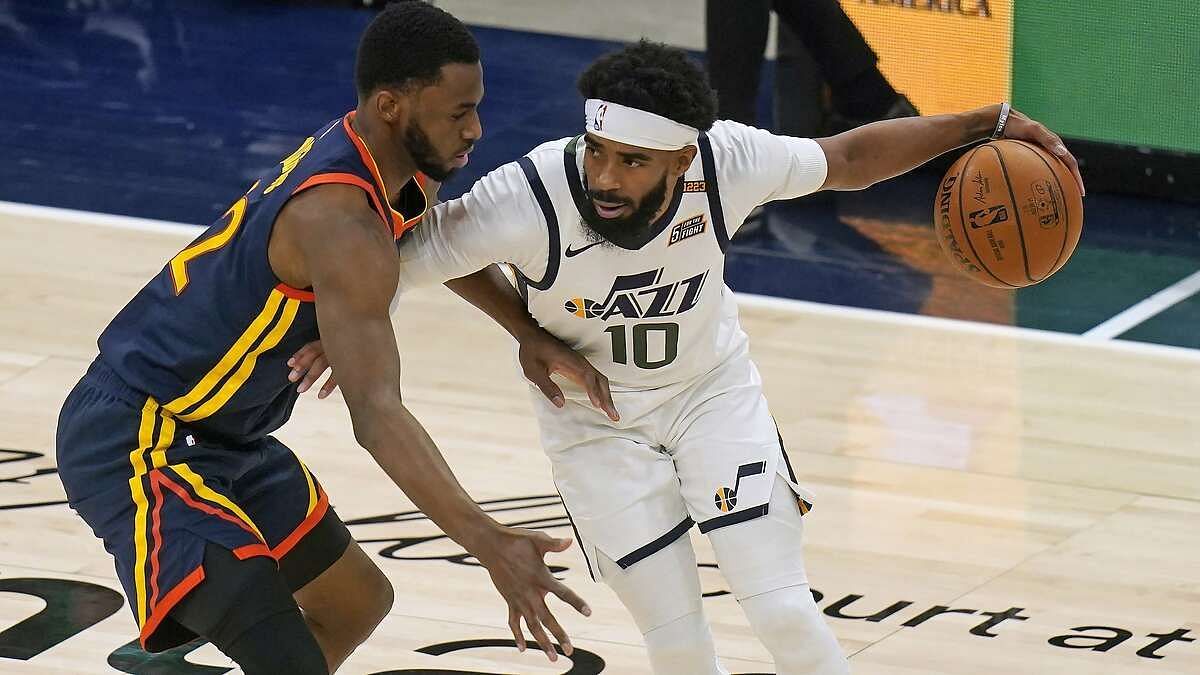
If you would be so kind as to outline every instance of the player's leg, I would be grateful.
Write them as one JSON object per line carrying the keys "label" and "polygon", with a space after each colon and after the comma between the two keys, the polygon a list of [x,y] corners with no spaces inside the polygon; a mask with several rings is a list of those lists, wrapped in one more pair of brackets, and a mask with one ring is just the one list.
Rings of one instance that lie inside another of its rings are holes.
{"label": "player's leg", "polygon": [[629,612],[642,633],[653,672],[657,674],[728,675],[718,661],[710,628],[703,613],[701,588],[694,551],[689,538],[685,535],[653,554],[624,570],[602,553],[597,555],[599,569],[604,582],[612,589]]}
{"label": "player's leg", "polygon": [[701,609],[701,591],[696,562],[687,533],[692,524],[680,495],[674,465],[669,456],[653,442],[655,412],[640,404],[646,400],[618,394],[615,401],[623,416],[622,427],[615,428],[586,404],[569,401],[563,409],[553,409],[539,394],[534,400],[541,424],[542,439],[553,468],[556,484],[594,577],[612,587],[642,633],[655,674],[709,675],[724,672],[717,662],[711,634]]}
{"label": "player's leg", "polygon": [[230,551],[209,542],[204,553],[205,580],[171,611],[171,620],[196,634],[203,636],[238,664],[246,675],[266,675],[277,673],[325,675],[331,671],[321,647],[306,622],[273,560],[261,556],[240,560]]}
{"label": "player's leg", "polygon": [[285,585],[255,523],[233,499],[232,477],[244,471],[248,455],[219,445],[205,443],[163,411],[153,399],[140,398],[102,368],[94,368],[70,396],[61,414],[57,442],[60,473],[73,508],[92,528],[115,559],[115,567],[139,629],[141,646],[151,653],[168,649],[202,636],[236,659],[247,674],[282,672],[271,664],[282,644],[290,646],[288,673],[327,673],[326,664]]}
{"label": "player's leg", "polygon": [[304,617],[326,656],[332,670],[339,666],[361,644],[369,637],[391,609],[394,597],[392,585],[380,569],[356,542],[350,541],[341,557],[332,565],[296,592],[294,597],[304,612]]}
{"label": "player's leg", "polygon": [[336,670],[356,648],[366,640],[391,609],[393,600],[392,586],[380,569],[351,537],[349,532],[332,507],[320,483],[294,453],[276,439],[267,437],[246,448],[262,459],[236,481],[234,487],[240,501],[259,525],[267,542],[278,561],[282,577],[300,608],[304,619],[324,654],[331,671]]}
{"label": "player's leg", "polygon": [[722,574],[743,607],[757,636],[770,651],[779,673],[838,673],[846,671],[845,658],[815,605],[808,589],[801,548],[802,532],[801,503],[806,511],[812,498],[797,486],[761,390],[761,378],[747,357],[733,360],[695,386],[689,399],[698,402],[680,413],[672,446],[683,494],[701,532],[709,536]]}
{"label": "player's leg", "polygon": [[708,532],[719,568],[747,617],[755,634],[771,654],[780,675],[829,675],[848,672],[846,660],[834,635],[818,609],[810,591],[802,555],[803,522],[796,498],[787,482],[777,475],[767,511],[763,516]]}

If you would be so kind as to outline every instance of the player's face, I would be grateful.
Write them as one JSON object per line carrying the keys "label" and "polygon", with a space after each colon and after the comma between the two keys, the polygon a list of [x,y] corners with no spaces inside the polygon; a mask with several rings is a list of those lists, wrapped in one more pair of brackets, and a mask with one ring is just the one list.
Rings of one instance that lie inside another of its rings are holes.
{"label": "player's face", "polygon": [[583,214],[588,224],[599,233],[610,239],[621,239],[620,235],[635,236],[649,228],[673,197],[678,179],[686,170],[696,152],[691,148],[675,151],[655,150],[619,143],[588,134],[585,138],[584,170],[593,213]]}
{"label": "player's face", "polygon": [[414,103],[407,127],[403,131],[402,141],[420,171],[436,181],[443,182],[455,171],[467,164],[469,153],[483,133],[477,109],[484,93],[481,65],[476,64],[448,64],[442,67],[440,81],[414,93]]}

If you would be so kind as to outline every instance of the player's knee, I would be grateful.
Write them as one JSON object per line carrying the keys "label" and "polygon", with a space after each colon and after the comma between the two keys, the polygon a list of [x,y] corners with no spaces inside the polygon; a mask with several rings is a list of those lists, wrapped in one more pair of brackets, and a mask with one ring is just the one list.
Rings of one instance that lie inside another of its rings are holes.
{"label": "player's knee", "polygon": [[779,673],[786,675],[798,674],[835,675],[848,672],[847,662],[836,639],[818,610],[807,584],[781,589],[742,600],[741,604],[756,635],[771,654]]}
{"label": "player's knee", "polygon": [[653,671],[657,675],[723,675],[727,673],[718,664],[709,628],[702,613],[697,612],[685,615],[645,633],[644,637],[648,655]]}
{"label": "player's knee", "polygon": [[299,591],[296,597],[309,621],[317,625],[323,633],[335,636],[339,643],[358,645],[365,641],[391,610],[394,604],[394,592],[391,584],[384,573],[364,555],[339,561],[336,568],[314,582]]}
{"label": "player's knee", "polygon": [[361,591],[355,595],[360,600],[349,620],[339,619],[353,634],[358,643],[365,641],[393,608],[395,599],[393,586],[379,567],[371,566],[371,571],[362,575],[359,580],[362,585]]}
{"label": "player's knee", "polygon": [[368,582],[369,586],[369,595],[373,599],[368,610],[365,614],[370,623],[371,632],[385,618],[394,606],[395,596],[393,586],[384,574],[376,567],[376,572]]}
{"label": "player's knee", "polygon": [[394,591],[390,582],[377,567],[370,573],[365,573],[357,580],[360,586],[353,594],[354,602],[327,607],[313,618],[328,630],[335,631],[356,644],[361,644],[370,636],[391,610],[394,604]]}
{"label": "player's knee", "polygon": [[329,669],[325,656],[297,610],[293,609],[267,618],[249,627],[232,639],[226,639],[221,635],[215,636],[214,643],[237,663],[245,675],[272,675],[276,673],[287,673],[291,675],[329,675]]}

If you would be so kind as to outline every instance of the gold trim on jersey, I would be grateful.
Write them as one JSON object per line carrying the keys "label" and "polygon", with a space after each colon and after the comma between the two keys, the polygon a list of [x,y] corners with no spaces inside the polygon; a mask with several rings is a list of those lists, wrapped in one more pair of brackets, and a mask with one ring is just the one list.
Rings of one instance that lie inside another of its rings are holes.
{"label": "gold trim on jersey", "polygon": [[[165,409],[184,421],[193,422],[210,416],[218,411],[238,390],[250,378],[259,356],[279,343],[295,319],[301,300],[288,298],[279,290],[273,288],[263,309],[233,345],[210,371],[189,392],[164,405]],[[224,384],[217,388],[223,379]]]}
{"label": "gold trim on jersey", "polygon": [[180,295],[189,283],[190,279],[187,270],[187,265],[191,260],[222,248],[228,244],[236,234],[241,225],[244,218],[248,203],[248,198],[244,196],[233,204],[223,217],[228,216],[230,220],[225,227],[215,235],[200,241],[180,251],[168,264],[176,296]]}
{"label": "gold trim on jersey", "polygon": [[302,460],[296,455],[296,459],[300,466],[305,477],[307,485],[309,499],[305,514],[306,518],[316,508],[318,501],[318,495],[312,474]]}
{"label": "gold trim on jersey", "polygon": [[[142,410],[138,434],[138,446],[128,455],[134,472],[129,481],[131,494],[135,507],[133,536],[135,553],[133,576],[135,590],[133,600],[139,629],[144,628],[155,608],[158,590],[150,597],[148,586],[155,583],[147,572],[148,559],[152,556],[152,539],[158,537],[158,514],[154,515],[154,532],[149,521],[152,506],[146,492],[145,478],[156,470],[169,467],[192,487],[199,499],[226,510],[230,516],[238,518],[265,544],[265,539],[253,520],[232,500],[208,486],[200,476],[185,462],[169,465],[165,453],[175,440],[176,423],[171,414],[153,398],[148,398]],[[162,498],[155,487],[155,511],[161,506]],[[151,461],[149,469],[146,460],[148,455]]]}
{"label": "gold trim on jersey", "polygon": [[139,628],[145,623],[147,615],[145,566],[147,557],[149,533],[147,529],[147,520],[149,505],[142,479],[147,471],[145,453],[153,444],[156,415],[159,407],[153,398],[149,398],[142,409],[137,448],[130,452],[129,458],[134,470],[133,475],[129,480],[130,490],[135,507],[134,528],[135,568],[133,573],[135,589],[135,607]]}

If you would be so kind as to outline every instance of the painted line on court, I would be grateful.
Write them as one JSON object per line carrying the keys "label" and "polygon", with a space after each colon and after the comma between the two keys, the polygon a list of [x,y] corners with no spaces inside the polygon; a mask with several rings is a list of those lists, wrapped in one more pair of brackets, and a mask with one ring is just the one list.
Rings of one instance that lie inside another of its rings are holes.
{"label": "painted line on court", "polygon": [[1082,334],[1084,338],[1099,340],[1108,340],[1122,334],[1176,304],[1200,292],[1200,270],[1130,307]]}
{"label": "painted line on court", "polygon": [[815,315],[849,317],[886,324],[938,329],[980,335],[1011,338],[1020,338],[1050,343],[1067,344],[1085,348],[1102,349],[1200,361],[1200,350],[1181,346],[1123,340],[1098,341],[1076,334],[1018,326],[988,323],[883,310],[833,305],[808,301],[741,293],[735,293],[740,305],[746,307],[774,309]]}
{"label": "painted line on court", "polygon": [[194,237],[205,229],[205,226],[127,216],[3,201],[0,201],[0,215],[67,221],[112,228],[173,234],[188,234]]}
{"label": "painted line on court", "polygon": [[[793,299],[742,293],[734,293],[741,306],[829,316],[847,316],[882,323],[943,329],[983,335],[1018,337],[1048,342],[1194,360],[1200,360],[1200,350],[1177,346],[1121,340],[1099,340],[1087,336],[1025,327],[995,324],[880,310],[833,305]],[[0,215],[35,218],[112,228],[194,236],[205,228],[198,225],[19,203],[0,201]],[[1184,281],[1200,276],[1199,272]]]}

